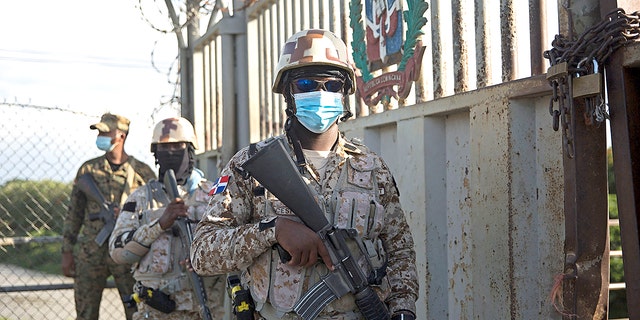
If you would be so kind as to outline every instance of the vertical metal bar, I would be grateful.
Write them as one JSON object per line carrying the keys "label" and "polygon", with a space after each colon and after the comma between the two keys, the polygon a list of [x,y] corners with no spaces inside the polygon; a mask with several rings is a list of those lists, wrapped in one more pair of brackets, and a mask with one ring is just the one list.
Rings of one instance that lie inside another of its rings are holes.
{"label": "vertical metal bar", "polygon": [[[237,128],[236,132],[237,136],[237,148],[248,145],[251,141],[250,135],[251,131],[250,123],[249,88],[249,63],[247,54],[248,50],[247,35],[247,31],[241,33],[239,32],[233,35],[234,39],[234,49],[236,53],[235,74],[236,72],[235,105],[237,112]],[[241,19],[246,22],[246,11],[235,12],[234,19]]]}
{"label": "vertical metal bar", "polygon": [[329,29],[330,31],[329,25],[329,21],[330,11],[328,5],[328,1],[319,1],[316,7],[314,8],[318,10],[315,16],[317,20],[318,18],[318,25],[320,29]]}
{"label": "vertical metal bar", "polygon": [[584,101],[574,100],[575,116],[579,119],[576,123],[574,133],[575,155],[572,159],[565,154],[564,160],[565,172],[565,204],[566,230],[567,236],[575,231],[577,244],[567,241],[565,247],[566,263],[565,274],[577,276],[565,282],[564,292],[565,304],[571,314],[575,314],[580,318],[604,319],[606,315],[606,296],[608,292],[608,275],[607,230],[608,226],[606,176],[606,143],[604,126],[586,125],[582,119],[582,114],[585,109]]}
{"label": "vertical metal bar", "polygon": [[[277,40],[273,26],[273,18],[271,14],[271,7],[263,13],[267,22],[264,35],[263,36],[267,39],[268,47],[265,51],[268,71],[265,75],[267,80],[267,84],[271,85],[273,82],[273,72],[276,66],[277,60],[275,60],[279,49],[277,47]],[[276,96],[269,93],[267,114],[266,114],[268,126],[267,131],[267,136],[273,136],[277,134],[274,131],[274,114],[276,107]]]}
{"label": "vertical metal bar", "polygon": [[476,0],[475,8],[476,26],[476,63],[477,67],[476,74],[476,83],[478,88],[482,88],[491,83],[492,71],[492,67],[490,59],[490,49],[491,41],[489,24],[487,11],[488,11],[487,1],[483,0]]}
{"label": "vertical metal bar", "polygon": [[440,4],[438,0],[431,0],[431,6],[432,36],[432,48],[433,64],[434,76],[433,74],[434,96],[435,99],[442,97],[445,91],[445,74],[446,70],[443,66],[443,55],[441,34],[442,26],[440,15]]}
{"label": "vertical metal bar", "polygon": [[[415,94],[416,104],[433,99],[433,76],[432,51],[426,48],[422,61],[419,77],[415,84]],[[425,47],[429,48],[433,44],[431,31],[433,22],[429,17],[423,30],[426,32],[420,37],[420,39]],[[434,10],[430,6],[429,11]]]}
{"label": "vertical metal bar", "polygon": [[[282,95],[278,94],[277,95],[272,93],[274,97],[273,113],[274,119],[274,131],[277,136],[282,133],[284,114],[283,109],[284,101]],[[275,41],[273,57],[274,73],[275,71],[275,67],[279,60],[280,52],[286,40],[290,35],[285,34],[283,30],[278,29],[273,35]],[[284,20],[284,18],[277,15],[278,11],[274,10],[272,14],[272,19],[279,20]],[[282,5],[278,2],[274,6],[278,7]],[[275,79],[275,75],[273,73],[271,82]]]}
{"label": "vertical metal bar", "polygon": [[216,92],[216,72],[217,68],[216,64],[216,42],[215,36],[207,46],[209,49],[209,55],[208,53],[207,58],[210,68],[206,71],[209,75],[209,82],[208,84],[210,97],[209,98],[209,107],[210,109],[208,118],[209,122],[207,126],[210,135],[210,139],[207,150],[218,150],[217,140],[218,134],[216,126],[216,114],[217,107],[216,100],[217,93]]}
{"label": "vertical metal bar", "polygon": [[[608,102],[611,107],[610,116],[611,136],[617,197],[622,244],[624,273],[628,313],[630,319],[640,319],[640,209],[637,203],[640,198],[640,137],[640,68],[623,68],[623,48],[612,54],[606,66],[607,75],[606,80],[608,91]],[[640,47],[636,45],[636,55],[640,57]],[[640,61],[639,57],[635,58]]]}
{"label": "vertical metal bar", "polygon": [[454,74],[454,92],[457,93],[469,91],[468,58],[468,47],[466,39],[467,35],[467,31],[466,28],[467,24],[464,20],[463,12],[466,12],[466,1],[458,0],[452,0],[452,16],[453,38]]}
{"label": "vertical metal bar", "polygon": [[298,1],[296,0],[292,0],[291,3],[290,19],[292,28],[291,28],[289,33],[291,35],[300,30],[299,28],[300,24],[300,16],[299,18],[300,5]]}
{"label": "vertical metal bar", "polygon": [[[266,75],[268,71],[266,55],[267,47],[265,37],[265,22],[264,15],[258,15],[258,28],[257,35],[258,43],[257,54],[259,61],[259,75]],[[267,126],[265,117],[267,110],[267,99],[270,95],[270,91],[266,81],[266,76],[261,76],[260,85],[260,97],[259,101],[260,105],[260,140],[264,139],[267,135]]]}
{"label": "vertical metal bar", "polygon": [[[277,25],[277,10],[274,3],[269,10],[271,25],[271,34],[268,35],[271,41],[271,59],[272,71],[269,77],[271,85],[276,77],[274,73],[279,59],[279,54],[284,41],[282,41],[282,35],[278,32]],[[281,96],[279,95],[272,94],[272,103],[270,109],[272,126],[269,131],[274,135],[280,134],[281,113],[280,110],[281,101],[280,103]]]}
{"label": "vertical metal bar", "polygon": [[300,21],[301,23],[299,31],[302,30],[311,28],[311,24],[309,20],[310,14],[310,5],[309,1],[301,1],[299,2],[300,6],[300,17],[301,17]]}
{"label": "vertical metal bar", "polygon": [[[284,25],[286,20],[290,20],[285,16],[284,7],[284,1],[276,1],[274,5],[276,9],[274,10],[275,18],[278,21],[277,26],[276,40],[278,49],[277,54],[275,57],[275,63],[279,62],[279,56],[282,46],[286,40],[290,35],[286,31],[286,29]],[[280,134],[284,123],[282,119],[282,106],[284,102],[282,95],[278,94],[279,95],[275,95],[276,101],[274,113],[274,118],[275,126],[274,130],[276,134]],[[275,79],[275,75],[273,75],[273,79]]]}
{"label": "vertical metal bar", "polygon": [[221,41],[221,48],[222,54],[221,58],[224,62],[221,67],[224,78],[222,85],[222,103],[223,109],[222,116],[223,120],[221,121],[223,133],[224,143],[222,147],[222,153],[223,163],[228,162],[237,149],[237,114],[235,94],[236,94],[235,85],[236,81],[235,68],[235,62],[234,39],[233,35],[227,34],[220,35]]}
{"label": "vertical metal bar", "polygon": [[529,18],[531,46],[530,48],[531,60],[531,75],[537,75],[544,74],[545,70],[543,60],[543,49],[547,44],[547,33],[542,30],[546,28],[547,23],[546,20],[546,0],[529,0]]}
{"label": "vertical metal bar", "polygon": [[211,47],[210,43],[203,46],[201,50],[202,54],[202,69],[198,71],[202,78],[202,93],[204,102],[202,107],[204,115],[203,120],[204,141],[201,143],[200,147],[205,151],[211,150],[211,130],[212,132],[211,117],[212,104],[211,95],[211,73],[212,67],[210,63]]}
{"label": "vertical metal bar", "polygon": [[221,150],[223,146],[222,142],[224,137],[223,134],[223,96],[222,92],[223,80],[222,60],[223,62],[222,53],[222,48],[220,36],[216,36],[215,49],[216,54],[214,55],[215,63],[214,61],[216,75],[215,88],[216,100],[215,98],[216,112],[215,118],[216,138],[216,149]]}
{"label": "vertical metal bar", "polygon": [[282,5],[283,9],[281,19],[286,22],[285,23],[283,34],[286,38],[294,33],[292,30],[293,22],[291,18],[293,16],[292,11],[292,1],[290,0],[284,0],[283,2],[282,0]]}
{"label": "vertical metal bar", "polygon": [[[338,35],[342,38],[349,49],[352,53],[353,31],[350,26],[351,21],[350,18],[350,0],[335,0],[334,6],[337,8],[337,13],[338,17],[336,18],[337,24],[335,32]],[[363,102],[358,93],[348,96],[348,105],[354,117],[359,117],[360,113],[359,111],[366,107]]]}
{"label": "vertical metal bar", "polygon": [[320,28],[320,23],[319,18],[320,14],[319,10],[318,1],[316,0],[308,0],[309,6],[309,13],[308,18],[310,23],[310,27],[313,28]]}
{"label": "vertical metal bar", "polygon": [[[573,158],[565,151],[563,160],[565,171],[565,228],[566,232],[565,251],[565,275],[570,277],[563,282],[563,298],[568,314],[564,315],[564,319],[607,319],[609,257],[608,250],[608,213],[606,155],[606,137],[604,125],[598,126],[586,123],[584,115],[586,108],[585,99],[573,99],[570,84],[568,94],[570,113],[576,120],[572,122],[574,154]],[[576,36],[583,33],[587,27],[599,22],[600,16],[598,4],[596,0],[573,0],[562,3],[568,15],[568,33]]]}
{"label": "vertical metal bar", "polygon": [[328,18],[328,29],[333,31],[335,34],[340,35],[341,33],[341,27],[339,23],[339,8],[340,8],[338,4],[339,0],[329,0],[328,4],[328,8],[327,10],[329,11]]}
{"label": "vertical metal bar", "polygon": [[507,82],[515,79],[517,72],[517,35],[515,23],[514,0],[500,0],[501,36],[502,70],[502,81]]}
{"label": "vertical metal bar", "polygon": [[194,108],[194,93],[193,86],[194,76],[193,55],[194,49],[193,44],[200,37],[199,27],[200,19],[198,15],[193,13],[198,12],[199,8],[199,1],[193,0],[187,0],[187,19],[190,21],[187,25],[187,42],[185,47],[181,49],[181,62],[180,66],[181,74],[181,102],[182,104],[181,111],[184,117],[194,122],[195,121]]}

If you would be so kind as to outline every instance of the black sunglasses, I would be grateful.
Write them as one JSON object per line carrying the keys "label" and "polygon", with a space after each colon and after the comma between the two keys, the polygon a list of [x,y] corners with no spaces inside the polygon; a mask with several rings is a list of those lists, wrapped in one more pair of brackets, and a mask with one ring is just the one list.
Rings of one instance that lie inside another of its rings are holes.
{"label": "black sunglasses", "polygon": [[332,79],[326,80],[318,80],[312,79],[303,78],[294,80],[294,83],[300,92],[306,92],[317,91],[321,89],[331,92],[339,92],[343,90],[344,86],[344,82],[341,80]]}

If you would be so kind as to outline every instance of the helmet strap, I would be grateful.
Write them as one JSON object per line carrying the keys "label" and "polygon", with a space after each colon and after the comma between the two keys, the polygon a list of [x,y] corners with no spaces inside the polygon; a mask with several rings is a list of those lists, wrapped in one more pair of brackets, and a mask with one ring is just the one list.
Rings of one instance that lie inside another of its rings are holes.
{"label": "helmet strap", "polygon": [[287,137],[289,141],[293,146],[294,153],[296,157],[296,163],[300,174],[304,173],[306,166],[306,160],[303,153],[301,144],[299,139],[296,134],[294,129],[292,129],[292,123],[293,117],[289,116],[285,123],[285,130]]}

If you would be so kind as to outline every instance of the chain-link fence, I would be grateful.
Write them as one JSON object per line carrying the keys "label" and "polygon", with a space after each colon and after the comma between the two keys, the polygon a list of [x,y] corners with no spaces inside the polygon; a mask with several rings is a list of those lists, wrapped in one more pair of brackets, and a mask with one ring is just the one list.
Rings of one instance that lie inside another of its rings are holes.
{"label": "chain-link fence", "polygon": [[[73,290],[73,279],[62,276],[60,255],[62,224],[68,208],[71,183],[82,162],[102,154],[95,146],[96,132],[89,129],[89,125],[98,121],[101,113],[88,114],[59,109],[7,104],[0,104],[2,115],[0,119],[0,230],[0,319],[75,319],[75,312]],[[110,277],[103,295],[100,312],[100,319],[124,319],[124,310],[118,293]],[[152,157],[148,149],[130,144],[131,136],[142,135],[136,139],[148,143],[151,135],[141,131],[150,130],[152,119],[147,123],[138,125],[142,130],[132,132],[125,149],[138,159],[152,165]]]}

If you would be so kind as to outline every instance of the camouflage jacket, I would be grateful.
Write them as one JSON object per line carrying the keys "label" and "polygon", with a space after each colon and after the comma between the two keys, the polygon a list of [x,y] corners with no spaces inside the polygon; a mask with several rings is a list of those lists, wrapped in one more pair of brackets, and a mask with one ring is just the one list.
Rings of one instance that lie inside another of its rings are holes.
{"label": "camouflage jacket", "polygon": [[[120,206],[122,201],[139,186],[144,185],[147,181],[156,177],[154,171],[146,164],[137,160],[132,155],[114,173],[105,155],[87,161],[79,168],[74,182],[82,175],[88,172],[92,176],[105,199]],[[64,222],[62,252],[71,252],[79,237],[80,231],[82,235],[81,239],[86,243],[93,243],[93,241],[104,225],[103,220],[90,220],[89,215],[100,212],[100,204],[87,198],[74,184],[71,195],[69,210]],[[129,173],[133,173],[133,177],[129,177]],[[127,186],[129,180],[132,184]]]}
{"label": "camouflage jacket", "polygon": [[[172,229],[162,230],[158,221],[169,199],[164,192],[163,185],[156,180],[150,180],[146,186],[138,189],[128,198],[116,222],[109,244],[109,250],[112,257],[116,262],[121,261],[122,248],[130,242],[135,242],[138,248],[143,249],[142,254],[132,266],[135,280],[146,287],[160,290],[169,295],[176,303],[176,310],[197,311],[199,307],[191,287],[186,269],[179,263],[189,257],[183,248],[183,244],[180,238]],[[192,192],[188,193],[184,186],[178,186],[180,194],[188,207],[187,211],[190,220],[197,221],[204,215],[208,200],[208,193],[213,184],[203,179]],[[225,281],[209,277],[203,280],[209,299],[209,307],[215,319],[216,314],[221,315]]]}
{"label": "camouflage jacket", "polygon": [[[283,319],[298,319],[291,311],[291,305],[327,272],[326,266],[320,262],[310,268],[294,268],[280,262],[273,246],[276,242],[274,228],[260,228],[260,222],[266,222],[277,216],[293,216],[292,212],[268,192],[262,191],[255,179],[244,179],[235,170],[250,157],[248,146],[234,155],[221,174],[230,178],[226,190],[212,197],[206,215],[198,224],[192,245],[191,258],[194,269],[201,274],[214,274],[242,270],[242,282],[250,288],[258,309],[266,319],[279,318],[285,313]],[[418,290],[413,239],[400,204],[398,192],[393,177],[382,159],[362,145],[347,141],[341,137],[334,152],[329,155],[325,177],[321,178],[312,164],[308,164],[303,178],[313,189],[325,208],[330,208],[327,218],[339,228],[355,228],[363,239],[367,239],[387,254],[388,261],[387,274],[380,287],[373,288],[387,305],[391,313],[400,310],[410,310],[414,313]],[[352,294],[332,302],[318,318],[331,319],[358,319],[362,317],[354,306]],[[291,288],[302,282],[301,292]],[[275,313],[264,314],[269,309],[276,309]],[[264,141],[257,144],[259,148],[264,145]]]}

